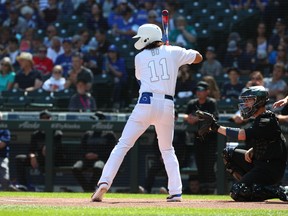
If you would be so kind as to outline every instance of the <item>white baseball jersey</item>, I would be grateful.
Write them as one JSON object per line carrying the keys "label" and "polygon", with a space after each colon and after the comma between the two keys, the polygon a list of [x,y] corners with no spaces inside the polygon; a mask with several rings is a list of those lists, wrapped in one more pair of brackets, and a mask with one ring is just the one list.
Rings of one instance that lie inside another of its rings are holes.
{"label": "white baseball jersey", "polygon": [[136,55],[135,60],[135,75],[137,79],[141,81],[140,93],[145,92],[150,92],[170,95],[174,97],[176,83],[178,72],[179,67],[185,64],[191,64],[195,59],[196,55],[196,51],[192,50],[187,50],[183,48],[176,46],[162,46],[158,48],[150,50],[144,50]]}
{"label": "white baseball jersey", "polygon": [[118,143],[113,150],[103,170],[99,183],[106,182],[110,187],[117,172],[126,154],[136,141],[146,130],[150,125],[154,125],[157,135],[159,147],[168,177],[168,187],[170,195],[182,194],[182,185],[178,161],[172,144],[174,132],[174,103],[173,99],[178,71],[181,65],[193,63],[196,57],[196,51],[192,50],[188,50],[175,46],[163,46],[150,50],[145,49],[135,57],[136,78],[141,82],[139,98],[138,102],[135,107],[126,124]]}

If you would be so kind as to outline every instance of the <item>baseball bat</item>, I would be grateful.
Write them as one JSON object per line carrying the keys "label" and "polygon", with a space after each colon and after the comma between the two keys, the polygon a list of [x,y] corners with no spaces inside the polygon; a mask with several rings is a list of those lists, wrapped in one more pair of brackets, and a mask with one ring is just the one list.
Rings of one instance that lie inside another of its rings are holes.
{"label": "baseball bat", "polygon": [[163,39],[162,39],[165,44],[168,45],[169,45],[168,29],[169,19],[169,14],[168,10],[162,10],[162,19],[163,35]]}

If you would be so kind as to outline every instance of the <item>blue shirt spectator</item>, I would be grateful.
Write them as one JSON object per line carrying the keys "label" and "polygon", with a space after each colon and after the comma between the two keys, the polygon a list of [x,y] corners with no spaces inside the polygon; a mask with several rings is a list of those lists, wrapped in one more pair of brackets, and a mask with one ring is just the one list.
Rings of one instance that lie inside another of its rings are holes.
{"label": "blue shirt spectator", "polygon": [[55,65],[61,65],[63,69],[63,71],[62,76],[66,78],[68,75],[69,70],[71,70],[72,66],[72,53],[73,55],[72,48],[72,40],[69,38],[63,40],[62,45],[64,52],[65,53],[61,54],[56,58]]}

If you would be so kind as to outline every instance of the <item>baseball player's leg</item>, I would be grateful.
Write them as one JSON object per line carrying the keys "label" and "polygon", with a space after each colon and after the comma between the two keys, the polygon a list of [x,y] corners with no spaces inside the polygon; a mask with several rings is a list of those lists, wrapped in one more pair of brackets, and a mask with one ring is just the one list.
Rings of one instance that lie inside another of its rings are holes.
{"label": "baseball player's leg", "polygon": [[108,183],[110,187],[116,174],[126,154],[135,143],[138,138],[140,137],[150,125],[150,120],[149,116],[151,108],[151,105],[142,105],[137,104],[127,122],[124,128],[121,136],[117,144],[112,151],[110,155],[108,160],[105,165],[99,183],[104,182]]}
{"label": "baseball player's leg", "polygon": [[136,121],[133,119],[129,119],[123,130],[122,135],[117,144],[112,151],[103,169],[102,174],[99,180],[97,189],[91,198],[92,201],[101,202],[104,194],[108,191],[111,186],[113,181],[126,154],[129,150],[134,144],[141,134],[147,129],[150,124],[148,122],[144,123],[140,121]]}
{"label": "baseball player's leg", "polygon": [[175,153],[174,148],[172,145],[173,135],[174,125],[172,121],[172,124],[167,124],[159,126],[154,125],[157,133],[159,146],[164,163],[165,167],[168,177],[168,185],[169,193],[170,195],[181,194],[182,192],[182,185],[180,173],[178,160]]}

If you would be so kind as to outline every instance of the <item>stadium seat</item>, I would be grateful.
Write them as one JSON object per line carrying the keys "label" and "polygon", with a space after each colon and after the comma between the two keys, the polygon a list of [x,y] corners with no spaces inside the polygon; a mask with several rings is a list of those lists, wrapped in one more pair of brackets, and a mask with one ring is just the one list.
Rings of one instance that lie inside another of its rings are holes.
{"label": "stadium seat", "polygon": [[39,89],[32,91],[27,92],[27,96],[32,99],[36,97],[43,97],[50,96],[51,93],[47,91],[43,90],[45,89],[40,88]]}
{"label": "stadium seat", "polygon": [[25,110],[29,104],[30,100],[28,97],[24,96],[15,96],[13,97],[8,97],[3,103],[3,107],[5,108],[16,110],[14,109],[20,110],[18,109],[22,110]]}
{"label": "stadium seat", "polygon": [[26,94],[26,92],[21,90],[15,89],[11,89],[13,90],[8,90],[2,91],[1,95],[3,95],[1,96],[5,98],[12,97],[16,97],[25,96]]}
{"label": "stadium seat", "polygon": [[46,96],[42,97],[36,97],[29,103],[29,107],[34,108],[52,108],[54,106],[55,100],[55,99],[50,96]]}

